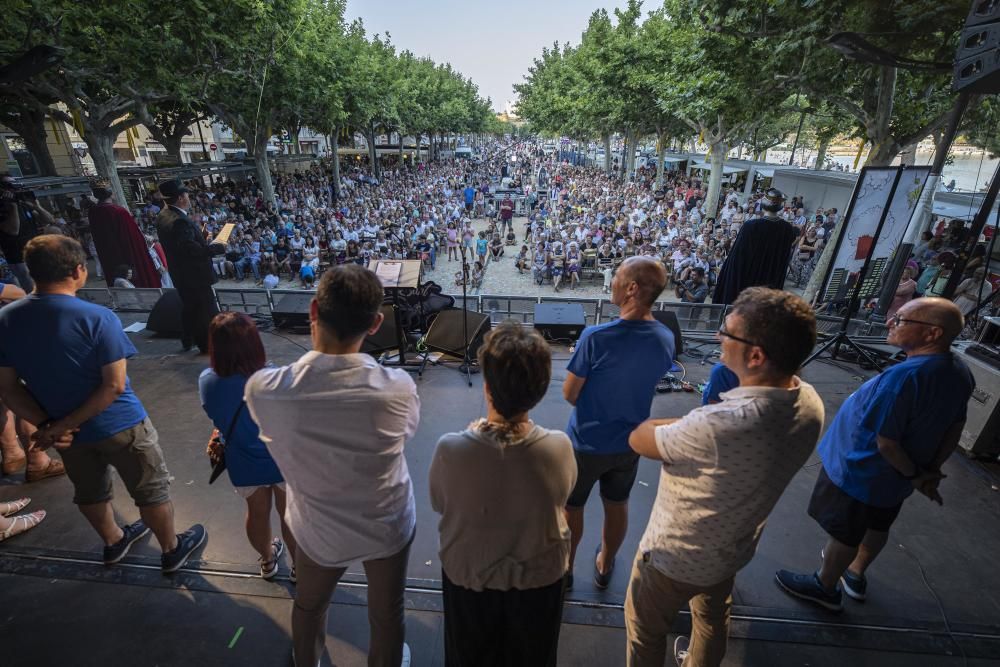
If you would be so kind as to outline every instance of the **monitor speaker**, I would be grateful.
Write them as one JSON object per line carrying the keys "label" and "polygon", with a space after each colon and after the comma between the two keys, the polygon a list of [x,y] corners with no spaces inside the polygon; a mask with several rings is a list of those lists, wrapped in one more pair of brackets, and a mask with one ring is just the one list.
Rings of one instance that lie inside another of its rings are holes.
{"label": "monitor speaker", "polygon": [[[469,349],[469,358],[474,360],[484,337],[491,327],[490,315],[459,309],[447,309],[438,313],[429,327],[425,339],[425,344],[428,349],[459,357],[464,357],[467,345]],[[468,341],[463,340],[463,316],[467,318]]]}
{"label": "monitor speaker", "polygon": [[1000,0],[975,0],[960,37],[959,46],[955,56],[953,88],[956,92],[962,90],[982,94],[993,94],[1000,93]]}
{"label": "monitor speaker", "polygon": [[310,292],[300,294],[286,294],[276,301],[272,310],[272,317],[275,327],[282,329],[301,330],[309,331],[309,314],[310,304],[313,296]]}
{"label": "monitor speaker", "polygon": [[181,316],[182,306],[180,298],[176,289],[169,288],[164,290],[162,295],[157,301],[150,313],[145,328],[159,335],[172,338],[182,338],[182,320]]}
{"label": "monitor speaker", "polygon": [[586,326],[586,315],[582,304],[566,302],[543,302],[535,305],[534,318],[534,327],[546,340],[576,342]]}
{"label": "monitor speaker", "polygon": [[678,357],[683,351],[683,343],[681,330],[677,316],[673,311],[658,310],[651,312],[654,318],[669,329],[673,334],[675,345],[674,358]]}

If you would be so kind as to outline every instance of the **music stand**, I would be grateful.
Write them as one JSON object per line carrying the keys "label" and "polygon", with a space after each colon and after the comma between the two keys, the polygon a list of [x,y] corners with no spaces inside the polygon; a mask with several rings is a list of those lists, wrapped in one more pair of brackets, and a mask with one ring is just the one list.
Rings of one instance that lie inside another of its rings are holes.
{"label": "music stand", "polygon": [[[375,272],[379,277],[385,290],[391,293],[398,348],[398,361],[394,363],[385,363],[389,365],[407,368],[406,351],[407,343],[406,334],[402,325],[401,311],[399,305],[399,290],[404,289],[417,289],[419,285],[419,280],[422,267],[422,260],[371,260],[368,266],[369,270]],[[394,272],[395,265],[399,266],[398,276],[394,278],[386,278],[385,273]],[[387,268],[391,270],[387,272],[383,270]]]}
{"label": "music stand", "polygon": [[[893,182],[866,254],[865,260],[849,297],[845,314],[839,330],[810,355],[801,366],[804,367],[832,348],[830,357],[835,360],[843,344],[855,351],[860,359],[863,359],[880,371],[883,366],[872,353],[853,340],[847,332],[853,314],[860,306],[861,295],[866,286],[871,287],[877,280],[879,276],[867,276],[885,222],[889,213],[893,199],[905,167],[898,167]],[[849,218],[845,218],[845,224],[850,222]],[[850,204],[853,208],[854,201]]]}

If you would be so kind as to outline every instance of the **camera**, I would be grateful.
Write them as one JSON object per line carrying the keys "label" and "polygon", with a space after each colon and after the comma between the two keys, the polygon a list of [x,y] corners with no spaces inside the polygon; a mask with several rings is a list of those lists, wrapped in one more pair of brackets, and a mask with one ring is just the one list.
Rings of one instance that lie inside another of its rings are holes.
{"label": "camera", "polygon": [[7,180],[0,180],[0,192],[7,198],[15,202],[28,201],[33,201],[35,198],[34,193],[15,182]]}

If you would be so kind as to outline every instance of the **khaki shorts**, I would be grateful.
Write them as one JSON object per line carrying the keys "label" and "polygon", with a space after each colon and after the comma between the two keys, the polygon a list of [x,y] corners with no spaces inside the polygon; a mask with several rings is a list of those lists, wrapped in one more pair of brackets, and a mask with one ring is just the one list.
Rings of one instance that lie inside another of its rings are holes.
{"label": "khaki shorts", "polygon": [[157,433],[148,417],[140,423],[101,441],[75,445],[59,451],[65,466],[66,472],[74,487],[74,503],[80,505],[96,504],[112,500],[113,494],[111,467],[114,467],[138,507],[153,506],[169,501],[169,476],[158,441]]}

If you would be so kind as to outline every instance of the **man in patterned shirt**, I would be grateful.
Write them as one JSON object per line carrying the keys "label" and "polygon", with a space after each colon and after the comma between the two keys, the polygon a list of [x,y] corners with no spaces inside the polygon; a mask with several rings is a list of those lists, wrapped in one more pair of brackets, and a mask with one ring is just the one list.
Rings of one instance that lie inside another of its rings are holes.
{"label": "man in patterned shirt", "polygon": [[649,419],[633,431],[628,442],[638,454],[663,462],[657,497],[632,570],[625,610],[628,667],[663,665],[668,634],[678,611],[690,602],[693,630],[691,638],[679,637],[673,648],[679,665],[696,667],[720,665],[725,654],[734,577],[752,558],[769,514],[788,483],[809,457],[818,440],[824,417],[823,403],[813,388],[795,375],[816,342],[816,322],[810,306],[797,296],[770,288],[754,287],[743,290],[719,331],[723,363],[739,377],[739,387],[721,394],[721,402],[699,408],[680,419]]}

